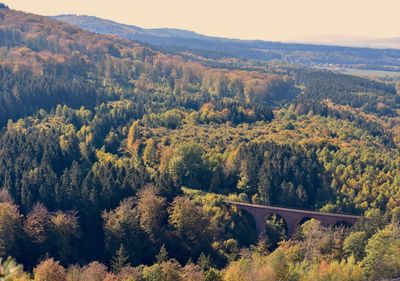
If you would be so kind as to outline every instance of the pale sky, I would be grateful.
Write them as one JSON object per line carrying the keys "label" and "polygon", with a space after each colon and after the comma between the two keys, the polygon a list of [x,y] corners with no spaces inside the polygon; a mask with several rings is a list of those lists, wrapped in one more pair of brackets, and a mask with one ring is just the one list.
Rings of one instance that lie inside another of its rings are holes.
{"label": "pale sky", "polygon": [[223,37],[247,39],[280,40],[288,40],[311,36],[336,34],[341,35],[363,36],[380,38],[393,37],[400,37],[400,0],[99,0],[0,0],[14,9],[45,15],[69,14],[90,15],[113,20],[122,23],[148,28],[165,27],[187,29],[203,34]]}

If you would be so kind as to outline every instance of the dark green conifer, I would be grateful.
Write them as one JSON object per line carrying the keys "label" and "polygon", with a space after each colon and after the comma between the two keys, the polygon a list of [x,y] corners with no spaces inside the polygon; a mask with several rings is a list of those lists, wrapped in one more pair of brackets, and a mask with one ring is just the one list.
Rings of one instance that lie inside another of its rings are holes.
{"label": "dark green conifer", "polygon": [[123,267],[127,266],[128,264],[129,257],[126,252],[124,247],[123,244],[121,244],[119,249],[116,251],[115,255],[112,260],[111,265],[111,267],[114,273],[119,273]]}

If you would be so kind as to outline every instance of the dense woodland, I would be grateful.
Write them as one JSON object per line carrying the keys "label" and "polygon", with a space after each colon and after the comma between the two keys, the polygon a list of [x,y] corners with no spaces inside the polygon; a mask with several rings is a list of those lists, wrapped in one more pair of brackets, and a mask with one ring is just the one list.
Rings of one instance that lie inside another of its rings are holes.
{"label": "dense woodland", "polygon": [[188,52],[212,59],[234,58],[258,61],[272,61],[311,66],[336,66],[359,69],[396,71],[400,71],[400,51],[396,49],[380,49],[317,45],[294,43],[287,43],[257,40],[244,40],[223,38],[208,36],[185,30],[164,28],[150,29],[145,29],[135,26],[131,26],[91,16],[69,14],[52,17],[95,33],[117,35],[126,38],[149,44],[162,51],[177,54],[188,53]]}
{"label": "dense woodland", "polygon": [[[398,86],[385,82],[295,66],[221,60],[195,59],[161,52],[115,36],[97,35],[55,20],[15,11],[1,5],[0,12],[0,256],[0,280],[48,280],[294,280],[371,280],[400,277],[398,254],[400,250],[400,98]],[[276,216],[266,219],[266,237],[257,237],[254,220],[250,215],[224,203],[227,198],[231,200],[330,212],[359,214],[368,217],[350,228],[324,227],[317,221],[311,220],[301,225],[295,237],[288,239],[284,220]]]}

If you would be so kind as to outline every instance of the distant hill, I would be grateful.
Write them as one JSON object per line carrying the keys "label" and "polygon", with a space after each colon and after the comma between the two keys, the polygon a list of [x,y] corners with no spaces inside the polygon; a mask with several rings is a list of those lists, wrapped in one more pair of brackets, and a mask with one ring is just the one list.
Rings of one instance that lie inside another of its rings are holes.
{"label": "distant hill", "polygon": [[255,60],[274,61],[311,66],[322,66],[380,70],[400,71],[400,50],[390,49],[377,49],[334,46],[276,42],[256,40],[244,40],[213,37],[201,35],[194,32],[184,30],[163,28],[157,29],[147,29],[123,24],[95,17],[72,15],[60,15],[53,18],[78,26],[83,29],[96,33],[117,35],[128,39],[135,40],[148,44],[165,52],[174,53],[191,52],[206,57],[213,58],[234,57],[247,60]]}
{"label": "distant hill", "polygon": [[148,36],[165,37],[188,38],[193,38],[202,39],[207,37],[194,32],[185,30],[168,28],[149,29],[145,29],[137,26],[131,25],[121,24],[110,20],[102,19],[97,17],[82,15],[84,16],[70,15],[61,15],[55,16],[52,18],[59,20],[67,22],[74,25],[82,27],[87,30],[96,33],[118,35],[127,38],[133,39],[137,36]]}
{"label": "distant hill", "polygon": [[330,35],[324,35],[320,36],[315,36],[293,39],[288,42],[295,43],[315,44],[326,45],[330,45],[343,46],[356,47],[379,48],[385,48],[400,49],[400,37],[396,38],[375,38],[359,36]]}

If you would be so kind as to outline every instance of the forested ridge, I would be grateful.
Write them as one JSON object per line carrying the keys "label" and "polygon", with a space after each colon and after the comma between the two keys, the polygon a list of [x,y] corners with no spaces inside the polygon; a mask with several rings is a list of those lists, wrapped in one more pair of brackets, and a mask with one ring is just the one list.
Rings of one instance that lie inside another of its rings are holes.
{"label": "forested ridge", "polygon": [[[159,52],[141,44],[114,36],[94,34],[52,19],[16,11],[0,5],[0,258],[0,279],[11,280],[276,280],[373,280],[399,277],[400,167],[400,105],[398,84],[289,65],[257,63],[234,59],[211,59],[188,53],[184,56]],[[276,215],[266,219],[266,237],[257,237],[254,220],[250,215],[224,203],[225,199],[327,212],[359,214],[368,217],[350,228],[322,226],[318,221],[310,220],[301,225],[296,235],[289,239],[284,221]]]}
{"label": "forested ridge", "polygon": [[399,71],[400,63],[399,64],[400,51],[395,49],[382,49],[320,45],[299,43],[277,42],[257,40],[245,40],[224,38],[208,36],[185,30],[164,28],[154,29],[146,29],[119,23],[97,17],[71,14],[54,16],[53,18],[66,22],[92,32],[103,34],[112,34],[150,44],[161,50],[177,54],[183,54],[190,52],[208,58],[214,59],[230,57],[251,60],[291,63],[313,66],[334,66],[359,69]]}

